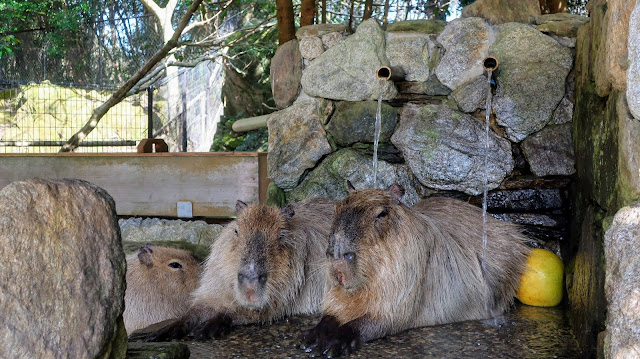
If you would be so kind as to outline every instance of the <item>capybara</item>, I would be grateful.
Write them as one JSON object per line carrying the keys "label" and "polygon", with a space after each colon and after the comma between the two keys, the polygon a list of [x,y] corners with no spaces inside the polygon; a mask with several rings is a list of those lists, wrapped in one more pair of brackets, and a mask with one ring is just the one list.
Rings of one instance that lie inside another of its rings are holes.
{"label": "capybara", "polygon": [[363,342],[416,327],[491,317],[508,309],[512,303],[529,252],[518,226],[487,217],[487,247],[483,250],[482,210],[459,200],[444,198],[426,199],[409,208],[399,202],[405,190],[397,184],[385,190],[369,189],[355,191],[350,185],[351,193],[337,204],[327,254],[330,262],[328,279],[332,284],[325,297],[322,320],[304,335],[302,348],[308,351],[316,350],[333,357],[353,351]]}
{"label": "capybara", "polygon": [[128,333],[155,323],[184,315],[189,307],[191,292],[197,288],[202,269],[201,263],[188,251],[161,246],[145,245],[137,252],[127,256],[127,263],[124,319],[125,326]]}
{"label": "capybara", "polygon": [[238,200],[236,207],[238,218],[228,224],[213,244],[198,288],[193,294],[192,305],[187,314],[177,321],[151,331],[144,339],[155,341],[179,338],[191,334],[198,339],[223,336],[232,326],[253,323],[267,323],[290,315],[319,313],[326,288],[327,275],[325,253],[336,201],[316,198],[282,208],[260,205],[248,205]]}

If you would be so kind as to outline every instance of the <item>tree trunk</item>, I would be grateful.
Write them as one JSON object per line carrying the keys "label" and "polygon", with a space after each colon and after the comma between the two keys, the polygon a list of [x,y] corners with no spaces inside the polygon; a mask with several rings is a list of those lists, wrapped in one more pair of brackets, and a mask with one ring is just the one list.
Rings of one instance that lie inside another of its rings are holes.
{"label": "tree trunk", "polygon": [[365,5],[363,17],[363,21],[371,18],[373,10],[373,0],[365,0]]}
{"label": "tree trunk", "polygon": [[300,26],[304,26],[313,25],[314,21],[315,13],[315,0],[301,0],[300,24]]}
{"label": "tree trunk", "polygon": [[327,20],[327,0],[322,0],[322,5],[321,22],[322,24],[326,24]]}
{"label": "tree trunk", "polygon": [[539,0],[541,12],[543,14],[551,14],[565,12],[569,12],[567,0]]}
{"label": "tree trunk", "polygon": [[388,17],[390,5],[390,0],[385,0],[384,8],[383,21],[383,26],[386,26],[388,23]]}
{"label": "tree trunk", "polygon": [[357,0],[351,0],[350,10],[349,14],[348,29],[352,30],[353,21],[353,17],[355,5],[355,1]]}
{"label": "tree trunk", "polygon": [[294,18],[293,5],[292,0],[276,0],[276,9],[278,32],[278,36],[279,46],[295,38],[295,29]]}

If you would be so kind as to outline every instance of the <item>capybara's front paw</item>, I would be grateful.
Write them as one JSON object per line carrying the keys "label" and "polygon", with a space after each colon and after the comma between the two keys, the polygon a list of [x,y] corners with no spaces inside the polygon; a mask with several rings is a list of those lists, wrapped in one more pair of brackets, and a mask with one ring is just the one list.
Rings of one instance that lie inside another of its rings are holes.
{"label": "capybara's front paw", "polygon": [[328,336],[322,347],[318,346],[324,356],[328,358],[334,358],[343,355],[348,355],[352,353],[360,347],[360,336],[354,329],[347,325],[343,325]]}
{"label": "capybara's front paw", "polygon": [[221,338],[227,335],[231,330],[233,321],[229,315],[225,314],[218,314],[218,315],[202,323],[196,327],[193,331],[194,338],[198,340],[205,340],[211,338]]}
{"label": "capybara's front paw", "polygon": [[302,343],[299,347],[309,353],[310,352],[314,351],[315,348],[319,347],[323,347],[329,334],[335,331],[339,328],[339,323],[335,317],[331,316],[323,316],[320,322],[314,327],[304,332],[302,339]]}

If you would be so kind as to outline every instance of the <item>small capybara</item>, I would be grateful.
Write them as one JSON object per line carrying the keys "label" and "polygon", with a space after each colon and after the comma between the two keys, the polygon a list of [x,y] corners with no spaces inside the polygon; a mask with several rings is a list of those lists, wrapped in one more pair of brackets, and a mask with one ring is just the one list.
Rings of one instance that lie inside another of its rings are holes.
{"label": "small capybara", "polygon": [[192,335],[197,339],[216,338],[228,333],[232,326],[253,323],[267,323],[290,315],[319,313],[326,288],[327,271],[325,253],[336,201],[316,198],[282,208],[260,205],[247,205],[239,200],[236,205],[238,218],[228,224],[213,244],[198,288],[193,293],[192,306],[182,318],[159,328],[154,328],[144,339],[152,341],[160,341]]}
{"label": "small capybara", "polygon": [[482,210],[459,200],[444,198],[426,199],[409,208],[398,201],[405,193],[400,185],[393,185],[386,190],[368,189],[355,191],[350,184],[351,193],[336,205],[336,212],[328,247],[330,289],[325,296],[322,320],[304,335],[302,348],[309,352],[316,350],[333,357],[352,352],[360,343],[412,328],[461,321],[488,318],[503,312],[512,305],[529,250],[517,226],[487,217],[487,246],[483,252]]}
{"label": "small capybara", "polygon": [[138,252],[127,256],[127,261],[125,301],[124,321],[127,332],[131,333],[136,330],[167,319],[179,317],[185,314],[189,307],[191,292],[197,288],[202,269],[200,262],[189,252],[184,250],[147,244],[140,248]]}

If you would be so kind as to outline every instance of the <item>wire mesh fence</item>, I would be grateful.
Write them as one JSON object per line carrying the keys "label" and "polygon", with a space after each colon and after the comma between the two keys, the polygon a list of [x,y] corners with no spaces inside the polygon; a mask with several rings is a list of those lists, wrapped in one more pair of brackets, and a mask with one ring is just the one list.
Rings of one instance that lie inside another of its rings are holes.
{"label": "wire mesh fence", "polygon": [[[127,79],[163,45],[162,37],[158,34],[151,21],[143,21],[139,18],[112,19],[89,24],[88,36],[80,36],[55,42],[48,39],[44,30],[29,30],[16,35],[20,43],[11,56],[0,57],[0,153],[41,153],[58,152],[61,146],[88,121],[94,109],[104,103],[123,81]],[[147,94],[143,92],[127,98],[111,109],[101,120],[98,125],[81,143],[76,152],[136,152],[136,142],[148,136],[148,113]]]}

